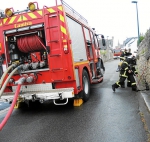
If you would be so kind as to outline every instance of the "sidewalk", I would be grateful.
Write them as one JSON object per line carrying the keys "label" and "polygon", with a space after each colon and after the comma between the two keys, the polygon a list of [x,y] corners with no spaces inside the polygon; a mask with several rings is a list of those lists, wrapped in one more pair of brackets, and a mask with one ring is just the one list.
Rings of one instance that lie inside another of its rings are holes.
{"label": "sidewalk", "polygon": [[[150,90],[147,90],[146,91],[146,86],[144,82],[140,81],[137,81],[139,80],[135,78],[137,83],[137,86],[138,90],[144,90],[142,91],[138,91],[140,92],[142,97],[149,112],[150,114]],[[150,89],[150,87],[148,88]]]}
{"label": "sidewalk", "polygon": [[142,91],[138,91],[139,93],[138,97],[139,101],[139,109],[142,121],[145,129],[147,133],[148,139],[150,138],[150,90],[147,89],[146,91],[146,84],[144,82],[140,81],[138,81],[135,77],[136,81],[138,90],[144,90]]}
{"label": "sidewalk", "polygon": [[140,92],[144,100],[146,106],[150,114],[150,91],[143,91],[145,92],[142,91]]}
{"label": "sidewalk", "polygon": [[146,91],[139,91],[138,93],[139,107],[139,112],[141,119],[143,123],[144,128],[147,134],[148,139],[150,139],[150,90]]}

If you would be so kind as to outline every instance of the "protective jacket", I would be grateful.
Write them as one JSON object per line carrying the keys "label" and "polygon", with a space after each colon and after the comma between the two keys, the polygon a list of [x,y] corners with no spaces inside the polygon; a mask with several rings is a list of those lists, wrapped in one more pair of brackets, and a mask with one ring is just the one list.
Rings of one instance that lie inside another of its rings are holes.
{"label": "protective jacket", "polygon": [[124,77],[127,78],[129,76],[127,74],[129,70],[129,65],[127,61],[126,63],[126,60],[122,62],[120,72],[120,77]]}

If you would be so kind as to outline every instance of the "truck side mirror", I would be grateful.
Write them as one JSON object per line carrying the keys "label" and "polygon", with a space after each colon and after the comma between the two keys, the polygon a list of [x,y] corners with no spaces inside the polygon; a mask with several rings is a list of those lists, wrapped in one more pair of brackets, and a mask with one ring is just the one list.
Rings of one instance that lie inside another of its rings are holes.
{"label": "truck side mirror", "polygon": [[104,35],[101,35],[101,38],[104,39]]}
{"label": "truck side mirror", "polygon": [[105,40],[106,39],[102,38],[102,45],[105,46],[106,46]]}
{"label": "truck side mirror", "polygon": [[101,35],[102,41],[102,45],[105,46],[106,46],[106,41],[105,43],[104,35]]}

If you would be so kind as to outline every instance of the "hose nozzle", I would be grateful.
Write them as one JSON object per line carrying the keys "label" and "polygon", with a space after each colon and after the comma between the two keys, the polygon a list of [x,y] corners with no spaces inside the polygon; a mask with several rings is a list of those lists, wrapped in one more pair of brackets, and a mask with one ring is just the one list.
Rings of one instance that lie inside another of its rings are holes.
{"label": "hose nozzle", "polygon": [[25,77],[21,77],[19,80],[15,81],[15,84],[23,84],[25,82],[26,78]]}

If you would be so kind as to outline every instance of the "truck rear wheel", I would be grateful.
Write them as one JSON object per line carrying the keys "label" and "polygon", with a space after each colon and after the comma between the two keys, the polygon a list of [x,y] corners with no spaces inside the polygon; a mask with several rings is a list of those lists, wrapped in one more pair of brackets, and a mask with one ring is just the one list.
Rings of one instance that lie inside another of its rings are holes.
{"label": "truck rear wheel", "polygon": [[83,87],[82,94],[82,98],[84,102],[87,102],[90,96],[90,82],[88,74],[86,70],[83,70],[82,77],[82,83]]}

